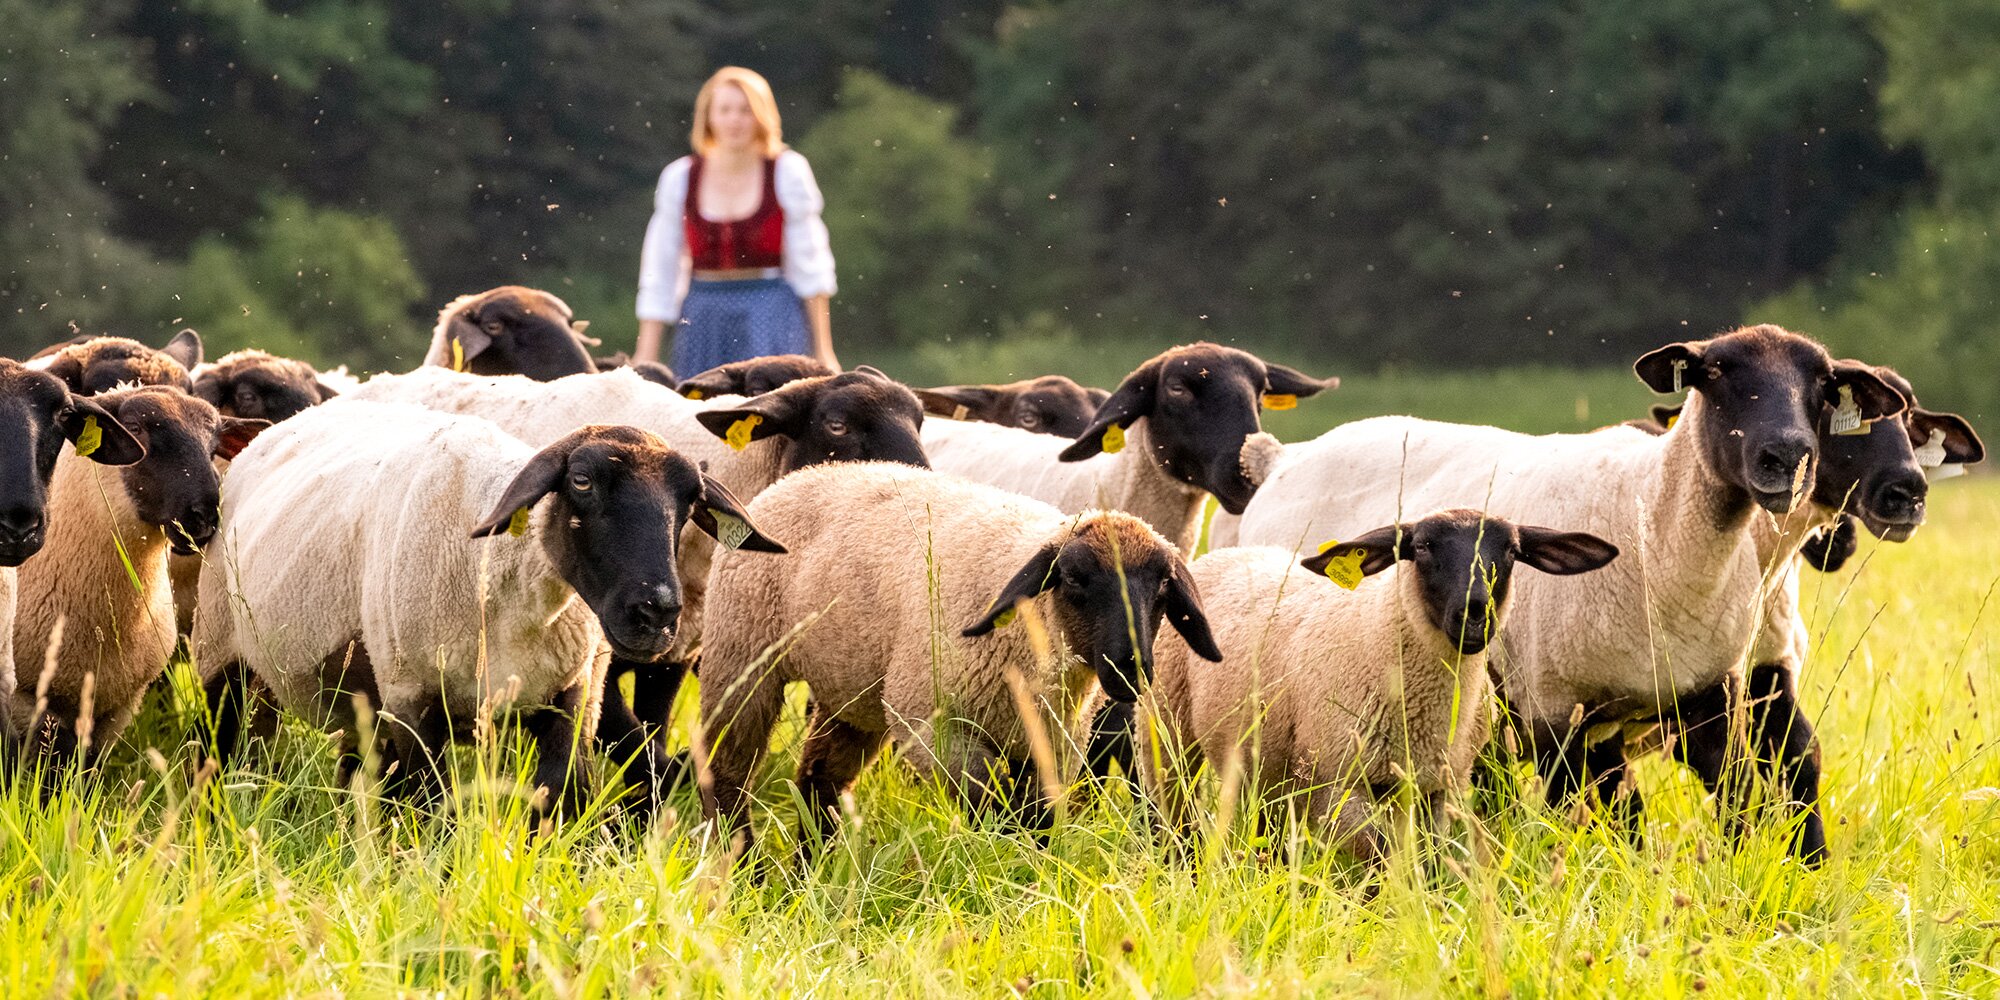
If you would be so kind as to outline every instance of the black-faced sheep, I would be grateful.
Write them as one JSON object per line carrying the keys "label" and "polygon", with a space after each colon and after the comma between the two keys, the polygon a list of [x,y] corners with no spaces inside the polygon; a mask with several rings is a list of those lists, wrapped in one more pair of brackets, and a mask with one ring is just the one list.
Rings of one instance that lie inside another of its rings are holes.
{"label": "black-faced sheep", "polygon": [[512,285],[458,297],[442,308],[423,364],[483,375],[519,374],[542,382],[570,375],[597,371],[587,348],[597,342],[583,336],[584,322],[574,320],[570,306],[546,291]]}
{"label": "black-faced sheep", "polygon": [[122,385],[164,385],[192,391],[191,371],[201,363],[203,350],[200,338],[193,330],[184,330],[174,336],[164,348],[154,349],[128,338],[104,336],[79,338],[38,352],[29,367],[39,367],[60,379],[75,393],[95,396]]}
{"label": "black-faced sheep", "polygon": [[1082,386],[1065,376],[1049,375],[998,385],[959,385],[915,389],[927,412],[955,419],[987,422],[1072,439],[1083,432],[1092,417],[1111,394],[1107,390]]}
{"label": "black-faced sheep", "polygon": [[794,354],[763,356],[726,364],[683,378],[677,389],[689,398],[699,400],[725,395],[758,396],[799,379],[836,374],[834,370],[812,357]]}

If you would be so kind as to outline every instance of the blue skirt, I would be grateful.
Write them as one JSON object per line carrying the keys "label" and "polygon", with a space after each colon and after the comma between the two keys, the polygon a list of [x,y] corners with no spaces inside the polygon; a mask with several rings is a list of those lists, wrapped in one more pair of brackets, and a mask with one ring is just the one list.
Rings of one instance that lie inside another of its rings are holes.
{"label": "blue skirt", "polygon": [[673,343],[670,367],[684,377],[732,362],[770,355],[811,353],[810,334],[803,303],[781,277],[739,280],[692,280]]}

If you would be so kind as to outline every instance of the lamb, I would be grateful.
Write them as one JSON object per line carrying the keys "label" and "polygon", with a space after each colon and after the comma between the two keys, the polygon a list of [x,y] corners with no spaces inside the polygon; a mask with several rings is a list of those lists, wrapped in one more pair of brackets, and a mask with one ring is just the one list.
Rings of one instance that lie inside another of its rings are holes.
{"label": "lamb", "polygon": [[1187,795],[1202,759],[1222,770],[1233,757],[1276,810],[1294,793],[1308,822],[1365,861],[1380,863],[1385,842],[1372,821],[1378,794],[1406,780],[1433,803],[1465,782],[1489,734],[1493,705],[1485,654],[1507,613],[1509,580],[1517,564],[1564,576],[1605,567],[1619,554],[1616,547],[1592,535],[1512,523],[1456,508],[1363,533],[1299,562],[1310,574],[1296,572],[1292,550],[1269,546],[1213,551],[1194,562],[1191,573],[1210,606],[1230,609],[1209,619],[1223,658],[1219,667],[1197,662],[1188,645],[1165,635],[1157,645],[1157,676],[1137,708],[1138,732],[1150,736],[1139,758],[1142,783],[1173,829],[1190,825]]}
{"label": "lamb", "polygon": [[217,525],[218,483],[212,459],[232,457],[268,425],[265,421],[222,416],[206,403],[168,386],[146,386],[103,393],[94,400],[133,441],[114,457],[124,459],[143,443],[143,455],[113,474],[94,458],[112,436],[109,423],[76,436],[77,447],[57,458],[50,486],[49,553],[18,569],[17,607],[11,630],[14,649],[24,661],[40,664],[53,653],[52,667],[32,683],[24,678],[7,693],[4,707],[9,730],[58,764],[113,741],[128,725],[147,687],[163,672],[176,641],[167,555],[189,553],[209,541]]}
{"label": "lamb", "polygon": [[816,359],[805,355],[790,354],[757,357],[725,364],[693,375],[681,380],[678,390],[689,398],[699,400],[725,395],[758,396],[799,379],[836,374],[834,370]]}
{"label": "lamb", "polygon": [[[1196,587],[1180,555],[1168,541],[1132,515],[1108,510],[1069,515],[1050,505],[950,476],[886,462],[817,466],[788,476],[751,502],[750,514],[794,543],[794,559],[761,563],[724,551],[715,561],[701,699],[714,783],[705,798],[709,814],[749,835],[747,787],[782,705],[785,682],[798,680],[811,686],[813,703],[797,780],[820,835],[832,832],[837,799],[890,736],[919,772],[947,780],[972,809],[1003,805],[1036,828],[1047,824],[1046,805],[1029,762],[1031,738],[1008,678],[1015,671],[1055,742],[1076,731],[1081,709],[1099,685],[1115,701],[1130,702],[1151,665],[1154,634],[1163,615],[1198,654],[1218,659]],[[1052,664],[1038,661],[1026,626],[1007,627],[1020,605],[1032,606],[1061,649]]]}
{"label": "lamb", "polygon": [[583,335],[588,321],[575,321],[570,307],[556,296],[542,290],[510,285],[455,298],[441,310],[423,364],[483,375],[521,374],[540,382],[597,370],[586,348],[599,342]]}
{"label": "lamb", "polygon": [[80,338],[42,350],[30,362],[30,367],[38,367],[63,380],[73,394],[98,395],[121,385],[169,385],[185,391],[192,391],[191,370],[201,363],[203,350],[199,335],[191,329],[176,334],[165,347],[156,350],[131,339],[105,336]]}
{"label": "lamb", "polygon": [[725,488],[651,432],[624,426],[580,426],[537,451],[488,421],[405,405],[343,399],[308,411],[280,425],[237,458],[225,489],[224,522],[202,573],[193,648],[203,664],[263,679],[282,708],[343,732],[343,770],[351,775],[359,750],[350,690],[371,696],[393,722],[385,725],[400,767],[392,790],[429,797],[443,786],[439,755],[460,726],[501,708],[522,712],[537,753],[533,785],[553,796],[542,805],[560,812],[576,806],[582,785],[574,776],[576,732],[594,725],[607,656],[650,662],[670,649],[681,602],[674,560],[679,530],[689,523],[757,552],[784,551],[754,526]]}
{"label": "lamb", "polygon": [[[73,395],[58,378],[8,359],[0,359],[0,699],[11,699],[17,685],[12,649],[18,567],[44,549],[52,483],[63,441],[84,441],[87,458],[106,466],[130,465],[144,457],[144,447],[99,402]],[[4,714],[0,712],[0,740],[10,736]]]}
{"label": "lamb", "polygon": [[[1501,693],[1536,754],[1550,803],[1564,803],[1590,775],[1599,797],[1608,797],[1623,777],[1622,723],[1670,714],[1678,698],[1711,688],[1743,663],[1755,637],[1765,581],[1752,526],[1760,511],[1789,515],[1811,489],[1822,406],[1830,403],[1855,422],[1893,417],[1906,405],[1895,389],[1865,367],[1837,368],[1818,343],[1773,326],[1755,326],[1705,340],[1668,345],[1640,358],[1634,369],[1657,392],[1695,389],[1675,428],[1657,437],[1629,431],[1537,436],[1394,416],[1345,424],[1310,442],[1292,445],[1240,521],[1242,543],[1296,546],[1310,535],[1340,537],[1395,518],[1398,510],[1472,503],[1508,520],[1571,524],[1604,537],[1634,556],[1585,578],[1536,577],[1523,580],[1514,625],[1494,660]],[[1634,796],[1624,813],[1636,819],[1640,803]]]}
{"label": "lamb", "polygon": [[1000,385],[957,385],[915,390],[929,413],[962,420],[967,419],[1017,427],[1033,432],[1073,438],[1082,433],[1096,410],[1111,396],[1107,390],[1083,387],[1064,375],[1047,375]]}
{"label": "lamb", "polygon": [[1140,517],[1189,553],[1197,542],[1205,493],[1214,495],[1224,510],[1241,513],[1283,448],[1276,439],[1260,430],[1259,404],[1283,409],[1338,384],[1338,379],[1318,380],[1236,349],[1201,343],[1172,348],[1145,363],[1125,378],[1072,443],[1019,429],[980,423],[933,421],[924,427],[924,446],[934,468],[1022,493],[1073,513],[1096,506],[1126,511]]}

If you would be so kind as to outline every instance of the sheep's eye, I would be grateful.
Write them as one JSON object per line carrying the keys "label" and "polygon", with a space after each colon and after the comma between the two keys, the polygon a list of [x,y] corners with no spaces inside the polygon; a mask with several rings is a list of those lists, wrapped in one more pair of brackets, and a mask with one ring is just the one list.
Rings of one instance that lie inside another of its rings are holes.
{"label": "sheep's eye", "polygon": [[490,334],[498,334],[503,331],[504,326],[499,320],[488,320],[482,324],[484,330]]}
{"label": "sheep's eye", "polygon": [[592,481],[588,475],[580,473],[576,473],[571,476],[569,481],[572,489],[578,492],[588,492],[592,487]]}
{"label": "sheep's eye", "polygon": [[1167,390],[1169,395],[1177,397],[1186,397],[1190,395],[1191,391],[1188,385],[1183,381],[1176,379],[1174,380],[1169,380],[1167,384]]}
{"label": "sheep's eye", "polygon": [[837,419],[826,421],[825,426],[827,432],[835,436],[845,436],[848,432],[848,428],[845,422]]}
{"label": "sheep's eye", "polygon": [[1711,363],[1705,366],[1705,372],[1708,378],[1712,380],[1720,379],[1723,375],[1723,366],[1716,363]]}
{"label": "sheep's eye", "polygon": [[1032,428],[1040,425],[1042,421],[1040,415],[1032,411],[1029,411],[1022,414],[1020,418],[1021,424],[1024,428]]}

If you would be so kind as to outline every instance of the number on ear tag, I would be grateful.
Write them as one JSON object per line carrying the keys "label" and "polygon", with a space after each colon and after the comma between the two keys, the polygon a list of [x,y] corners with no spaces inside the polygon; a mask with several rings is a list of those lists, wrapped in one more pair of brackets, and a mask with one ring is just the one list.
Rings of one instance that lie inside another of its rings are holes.
{"label": "number on ear tag", "polygon": [[1863,435],[1867,434],[1858,406],[1853,398],[1853,389],[1849,386],[1843,385],[1838,388],[1839,401],[1830,419],[1829,428],[1830,432],[1836,435]]}
{"label": "number on ear tag", "polygon": [[1297,406],[1297,396],[1293,394],[1266,393],[1261,397],[1264,408],[1275,411],[1290,410]]}
{"label": "number on ear tag", "polygon": [[80,457],[87,457],[96,451],[101,445],[102,431],[94,415],[86,415],[83,429],[78,436],[75,443],[76,454]]}
{"label": "number on ear tag", "polygon": [[749,537],[752,529],[747,522],[730,514],[710,508],[710,513],[715,522],[718,541],[727,548],[733,550],[739,549]]}
{"label": "number on ear tag", "polygon": [[515,511],[510,520],[508,530],[509,535],[517,537],[524,536],[528,528],[531,515],[531,508],[524,507]]}
{"label": "number on ear tag", "polygon": [[762,415],[750,414],[735,421],[729,428],[724,438],[733,450],[742,451],[750,444],[754,428],[763,422]]}
{"label": "number on ear tag", "polygon": [[1124,428],[1114,423],[1108,427],[1103,434],[1101,441],[1101,450],[1105,453],[1117,453],[1125,447],[1125,435]]}
{"label": "number on ear tag", "polygon": [[[1368,554],[1366,548],[1357,548],[1328,562],[1323,573],[1333,582],[1344,589],[1355,590],[1364,577],[1360,567]],[[1337,540],[1331,540],[1320,546],[1319,552],[1324,553],[1339,544]]]}

